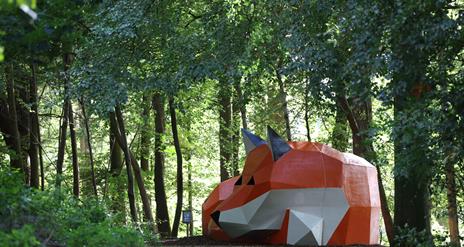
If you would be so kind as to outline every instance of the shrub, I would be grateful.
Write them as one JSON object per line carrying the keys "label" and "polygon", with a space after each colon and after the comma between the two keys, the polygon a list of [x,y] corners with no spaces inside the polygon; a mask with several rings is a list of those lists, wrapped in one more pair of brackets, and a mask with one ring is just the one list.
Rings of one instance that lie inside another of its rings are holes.
{"label": "shrub", "polygon": [[29,247],[38,246],[41,244],[40,243],[37,239],[34,234],[34,229],[31,225],[27,224],[22,227],[23,228],[18,229],[14,229],[10,232],[12,233],[7,233],[0,231],[0,246],[14,246]]}
{"label": "shrub", "polygon": [[23,186],[22,175],[0,166],[0,220],[0,246],[36,246],[42,244],[77,246],[144,246],[144,238],[141,232],[133,227],[115,223],[114,216],[110,214],[104,203],[90,198],[80,201],[65,191],[54,190],[46,191],[40,191]]}
{"label": "shrub", "polygon": [[418,231],[414,228],[409,227],[406,225],[405,227],[398,229],[398,234],[395,235],[394,241],[396,246],[409,247],[426,247],[433,246],[432,241],[428,236],[425,230],[423,231]]}

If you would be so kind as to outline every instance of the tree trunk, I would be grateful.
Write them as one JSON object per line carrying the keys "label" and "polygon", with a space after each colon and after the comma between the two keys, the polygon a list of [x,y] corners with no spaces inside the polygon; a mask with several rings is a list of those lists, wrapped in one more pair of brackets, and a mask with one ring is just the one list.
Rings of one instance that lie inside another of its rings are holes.
{"label": "tree trunk", "polygon": [[177,201],[171,237],[177,238],[182,208],[183,206],[183,163],[181,149],[178,135],[177,122],[176,113],[174,103],[174,98],[170,96],[169,101],[169,106],[171,121],[171,126],[174,144],[176,152],[177,164],[177,180],[176,178],[177,186]]}
{"label": "tree trunk", "polygon": [[[43,151],[41,139],[41,135],[39,121],[37,121],[37,137],[39,145],[39,154],[40,168],[41,186],[41,190],[44,191],[45,177],[44,172],[43,155]],[[37,111],[37,115],[38,117],[38,113]]]}
{"label": "tree trunk", "polygon": [[143,171],[148,171],[149,169],[149,161],[150,139],[149,132],[150,134],[149,127],[149,121],[150,103],[150,99],[148,95],[144,93],[142,101],[143,108],[142,117],[143,124],[142,125],[140,143],[140,161],[141,167]]}
{"label": "tree trunk", "polygon": [[[393,131],[394,143],[394,169],[395,173],[394,180],[394,197],[395,201],[394,216],[395,231],[399,231],[404,228],[413,229],[417,232],[423,232],[423,236],[428,239],[428,244],[433,246],[430,219],[430,198],[429,189],[431,182],[434,162],[428,158],[428,143],[432,133],[425,127],[420,129],[420,125],[428,126],[427,108],[429,104],[428,99],[421,98],[421,91],[415,92],[417,86],[421,87],[427,77],[428,55],[420,48],[407,41],[416,36],[417,28],[407,24],[402,26],[401,31],[397,30],[391,41],[391,58],[393,63],[399,65],[393,72],[390,84],[394,95],[393,99],[394,111]],[[418,17],[423,15],[420,13],[415,13]],[[399,246],[403,243],[395,243]]]}
{"label": "tree trunk", "polygon": [[72,105],[71,101],[68,108],[68,110],[70,135],[72,152],[72,157],[73,179],[73,193],[75,197],[79,198],[80,193],[80,189],[79,182],[80,184],[79,173],[79,169],[77,145],[75,129],[74,130],[75,124],[73,114]]}
{"label": "tree trunk", "polygon": [[[394,186],[395,184],[395,209],[394,224],[396,229],[407,228],[415,228],[417,232],[425,231],[427,236],[431,239],[430,225],[429,190],[430,178],[425,167],[431,167],[430,161],[427,160],[426,151],[417,143],[426,143],[426,140],[414,133],[417,122],[412,123],[403,121],[408,118],[411,111],[420,107],[414,103],[410,102],[406,103],[405,99],[400,96],[396,96],[394,100],[394,114],[395,124],[394,128],[395,132],[394,149],[395,170],[400,172],[396,172]],[[402,138],[406,133],[409,138]]]}
{"label": "tree trunk", "polygon": [[[80,156],[81,160],[80,165],[81,193],[85,197],[90,197],[94,195],[93,185],[91,173],[90,158],[88,143],[89,143],[88,137],[85,130],[85,121],[84,117],[81,117],[79,119],[79,146]],[[83,116],[83,112],[82,108],[83,104],[82,100],[80,100],[78,105],[79,109],[79,116]]]}
{"label": "tree trunk", "polygon": [[36,74],[37,66],[35,62],[31,63],[32,78],[29,89],[30,91],[30,99],[31,109],[30,113],[31,125],[30,144],[29,148],[30,166],[30,186],[38,189],[39,187],[39,142],[38,137],[40,134],[38,129],[39,125],[38,113],[37,80],[37,76]]}
{"label": "tree trunk", "polygon": [[457,194],[456,192],[455,171],[453,162],[446,161],[445,165],[446,173],[447,200],[448,204],[447,208],[448,212],[448,223],[450,239],[450,244],[457,247],[460,246],[459,226],[458,217],[457,205],[456,198]]}
{"label": "tree trunk", "polygon": [[[192,152],[191,148],[187,146],[186,148],[186,152],[185,159],[187,163],[187,167],[188,179],[187,183],[188,193],[188,209],[192,214],[192,221],[189,225],[187,231],[187,235],[189,236],[193,236],[194,222],[193,217],[193,196],[192,175],[192,165],[191,160]],[[191,127],[190,120],[188,120],[186,128],[187,128],[187,133],[190,133]],[[187,139],[190,144],[191,140],[189,139],[191,139],[189,135],[188,134]]]}
{"label": "tree trunk", "polygon": [[91,141],[90,131],[88,118],[86,114],[84,101],[81,99],[80,101],[82,113],[85,127],[87,144],[89,155],[90,165],[90,169],[92,182],[93,192],[96,198],[97,197],[98,197],[97,187],[95,173],[94,163],[93,152],[92,148]]}
{"label": "tree trunk", "polygon": [[377,175],[381,205],[381,209],[388,240],[391,246],[394,242],[394,230],[393,223],[385,191],[382,180],[381,171],[377,161],[377,157],[372,142],[367,134],[372,118],[371,116],[372,108],[371,100],[369,99],[356,105],[357,110],[353,110],[345,97],[338,97],[337,100],[338,105],[343,111],[348,120],[349,125],[352,131],[353,139],[353,153],[357,155],[365,158],[371,162],[374,163],[377,169]]}
{"label": "tree trunk", "polygon": [[69,116],[69,108],[70,102],[68,94],[69,83],[69,79],[67,73],[72,63],[73,57],[71,53],[66,53],[63,55],[64,77],[64,99],[62,111],[62,121],[60,129],[59,141],[57,159],[56,170],[57,168],[56,186],[59,187],[61,186],[62,174],[63,170],[64,158],[66,142],[67,131]]}
{"label": "tree trunk", "polygon": [[219,86],[218,99],[220,105],[219,112],[219,141],[220,163],[220,178],[222,182],[230,178],[229,169],[231,165],[231,137],[230,133],[231,127],[231,94],[230,85],[226,82],[219,82]]}
{"label": "tree trunk", "polygon": [[155,112],[155,155],[154,174],[155,196],[155,200],[157,205],[156,210],[157,228],[158,226],[159,233],[162,238],[168,238],[171,234],[167,204],[164,182],[164,145],[163,140],[165,133],[165,124],[164,101],[163,96],[159,93],[155,93],[152,100],[153,108]]}
{"label": "tree trunk", "polygon": [[355,105],[350,109],[354,115],[355,120],[356,119],[358,131],[352,134],[353,152],[355,154],[364,154],[366,158],[370,158],[365,155],[369,155],[369,148],[371,140],[370,139],[367,132],[369,131],[370,126],[372,119],[372,105],[370,99],[360,102],[361,101],[356,99],[354,103],[349,105]]}
{"label": "tree trunk", "polygon": [[[232,114],[230,131],[231,133],[231,142],[230,140],[231,148],[231,171],[230,171],[232,176],[237,176],[240,174],[239,169],[239,156],[240,134],[240,114],[241,106],[240,97],[236,87],[236,89],[233,95],[232,108]],[[237,81],[236,85],[239,84]]]}
{"label": "tree trunk", "polygon": [[[193,195],[192,176],[192,167],[191,163],[190,158],[191,155],[189,154],[186,159],[186,160],[188,164],[187,169],[188,167],[188,208],[191,213],[192,211],[192,219],[193,217],[193,198],[192,193]],[[193,235],[194,223],[193,218],[192,221],[189,225],[189,230],[188,228],[189,233],[189,237]]]}
{"label": "tree trunk", "polygon": [[[131,158],[129,152],[128,153],[127,150],[124,152],[125,166],[126,166],[127,178],[128,183],[127,184],[127,192],[129,200],[130,212],[133,223],[137,223],[138,220],[137,215],[136,204],[135,206],[134,186],[133,177],[131,167]],[[123,133],[118,132],[120,131],[119,127],[115,129],[114,128],[113,136],[114,134],[116,140],[118,140],[119,139],[122,143],[123,142],[122,137],[121,137]],[[118,126],[117,120],[114,112],[110,112],[110,121],[113,121],[112,125],[114,126]],[[122,147],[124,145],[118,144]]]}
{"label": "tree trunk", "polygon": [[134,170],[134,173],[142,202],[143,213],[144,215],[144,220],[149,224],[151,229],[152,229],[153,233],[157,233],[157,228],[155,224],[154,223],[154,219],[152,213],[150,202],[150,199],[147,192],[145,187],[141,170],[137,162],[136,157],[129,149],[127,146],[127,149],[130,153],[132,169]]}
{"label": "tree trunk", "polygon": [[309,116],[310,111],[309,98],[309,86],[307,85],[305,89],[304,102],[305,123],[307,137],[307,141],[310,142],[311,142],[311,134]]}
{"label": "tree trunk", "polygon": [[[61,121],[58,150],[56,168],[57,169],[56,186],[59,187],[61,186],[62,175],[63,169],[64,158],[66,142],[67,131],[69,107],[69,103],[67,99],[65,99],[63,104]],[[65,92],[67,91],[65,88]]]}
{"label": "tree trunk", "polygon": [[115,121],[110,121],[110,162],[110,173],[114,176],[119,176],[120,172],[121,172],[123,163],[122,150],[120,146],[116,140],[115,134],[113,134],[119,132],[117,124]]}
{"label": "tree trunk", "polygon": [[279,87],[279,92],[281,100],[282,108],[284,115],[285,124],[286,130],[286,134],[288,141],[291,141],[292,140],[291,135],[291,128],[290,124],[289,115],[288,104],[286,98],[286,93],[283,80],[282,79],[281,75],[277,69],[275,71]]}
{"label": "tree trunk", "polygon": [[120,222],[125,223],[126,213],[125,201],[124,192],[125,186],[121,176],[120,176],[123,164],[122,150],[115,138],[114,135],[118,130],[118,126],[116,125],[115,121],[110,121],[110,173],[113,177],[112,181],[114,182],[114,189],[115,193],[110,193],[111,202],[110,207],[113,212],[117,213],[121,213]]}
{"label": "tree trunk", "polygon": [[18,127],[18,119],[16,107],[16,99],[14,85],[14,69],[12,64],[8,64],[6,67],[6,76],[7,74],[6,84],[8,105],[8,109],[10,124],[11,131],[12,135],[13,149],[15,151],[15,155],[11,159],[11,165],[13,168],[21,170],[26,179],[26,166],[23,162],[23,155],[21,145],[21,140]]}
{"label": "tree trunk", "polygon": [[240,111],[242,126],[244,129],[248,129],[247,118],[246,107],[246,103],[242,92],[241,85],[240,81],[237,81],[234,86],[235,86],[235,90],[238,98],[238,107]]}
{"label": "tree trunk", "polygon": [[[349,142],[348,137],[349,139],[348,126],[347,119],[346,115],[343,110],[339,107],[336,108],[335,125],[332,134],[332,147],[343,152],[347,151]],[[353,140],[359,140],[354,137],[358,135],[358,133],[354,133],[356,134],[353,134]],[[358,150],[356,152],[360,153]]]}

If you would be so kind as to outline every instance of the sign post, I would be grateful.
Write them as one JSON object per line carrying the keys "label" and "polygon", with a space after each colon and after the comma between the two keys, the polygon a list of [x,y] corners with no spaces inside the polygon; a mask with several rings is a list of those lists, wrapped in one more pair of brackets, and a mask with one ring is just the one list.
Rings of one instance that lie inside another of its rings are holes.
{"label": "sign post", "polygon": [[187,237],[191,236],[192,234],[189,229],[190,229],[189,225],[192,224],[192,211],[190,210],[183,210],[182,213],[182,222],[187,225]]}

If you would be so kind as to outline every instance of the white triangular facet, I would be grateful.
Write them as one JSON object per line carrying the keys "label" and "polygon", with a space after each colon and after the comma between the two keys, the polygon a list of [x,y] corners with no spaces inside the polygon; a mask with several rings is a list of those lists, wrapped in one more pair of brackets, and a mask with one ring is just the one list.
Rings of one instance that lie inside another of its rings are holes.
{"label": "white triangular facet", "polygon": [[242,225],[248,224],[248,221],[244,214],[242,210],[242,208],[234,208],[236,209],[228,210],[226,214],[225,213],[221,213],[219,220],[220,223],[227,222],[227,223],[240,224],[244,224]]}
{"label": "white triangular facet", "polygon": [[266,193],[262,195],[248,203],[244,206],[242,208],[243,213],[245,217],[248,221],[255,215],[256,215],[257,211],[261,208],[263,203],[267,198],[269,194],[270,193]]}
{"label": "white triangular facet", "polygon": [[322,236],[323,222],[322,218],[300,211],[294,210],[290,210],[288,230],[287,241],[288,244],[297,245],[321,245],[322,240]]}
{"label": "white triangular facet", "polygon": [[345,193],[341,190],[337,188],[326,188],[324,194],[324,204],[322,208],[322,218],[324,219],[324,223],[322,235],[322,244],[326,245],[330,239],[332,235],[348,210],[349,207],[345,197]]}

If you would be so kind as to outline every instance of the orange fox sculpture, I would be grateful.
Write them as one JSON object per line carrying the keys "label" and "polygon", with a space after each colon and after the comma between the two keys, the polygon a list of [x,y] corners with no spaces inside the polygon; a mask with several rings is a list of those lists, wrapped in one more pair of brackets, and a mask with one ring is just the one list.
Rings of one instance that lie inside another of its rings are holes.
{"label": "orange fox sculpture", "polygon": [[268,142],[246,130],[242,130],[247,156],[242,174],[220,183],[212,192],[202,206],[202,233],[212,239],[271,244],[310,245],[330,245],[378,244],[379,234],[380,203],[376,168],[364,159],[349,153],[343,153],[323,144],[312,142],[286,142],[268,127]]}

